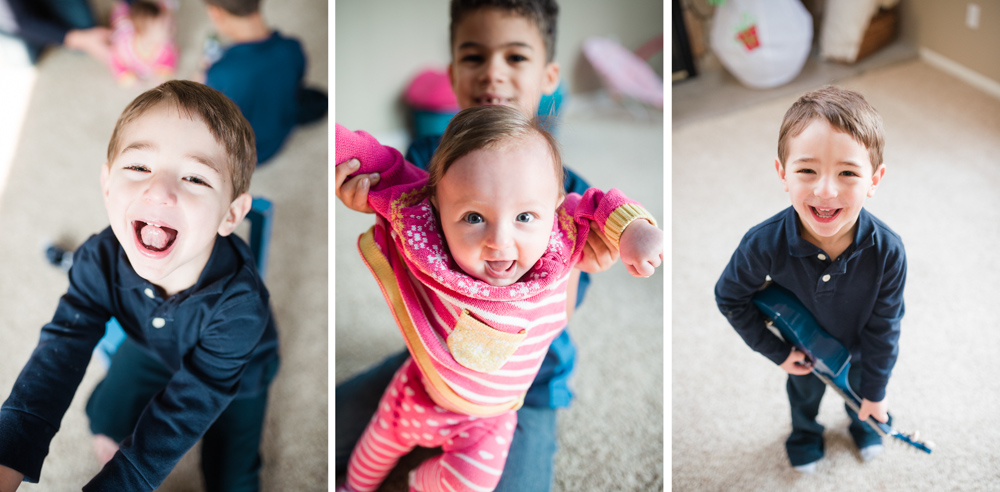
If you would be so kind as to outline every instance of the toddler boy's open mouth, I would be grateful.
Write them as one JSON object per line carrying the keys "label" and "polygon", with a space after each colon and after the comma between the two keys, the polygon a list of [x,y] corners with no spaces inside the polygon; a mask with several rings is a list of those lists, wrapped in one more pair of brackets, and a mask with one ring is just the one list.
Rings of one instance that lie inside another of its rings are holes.
{"label": "toddler boy's open mouth", "polygon": [[819,208],[810,206],[810,209],[815,219],[821,222],[828,222],[834,220],[839,214],[843,209],[841,208],[829,208],[831,209]]}
{"label": "toddler boy's open mouth", "polygon": [[177,236],[177,230],[165,226],[161,226],[142,221],[136,220],[133,225],[137,241],[142,247],[153,253],[159,253],[168,250],[173,244]]}

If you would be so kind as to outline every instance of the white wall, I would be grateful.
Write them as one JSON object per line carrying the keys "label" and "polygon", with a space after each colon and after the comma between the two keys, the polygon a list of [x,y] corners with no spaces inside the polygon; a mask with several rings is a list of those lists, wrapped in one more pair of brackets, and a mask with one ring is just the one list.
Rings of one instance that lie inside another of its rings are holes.
{"label": "white wall", "polygon": [[[449,0],[337,0],[335,7],[335,121],[350,128],[376,132],[398,130],[406,125],[406,113],[400,96],[409,80],[423,68],[434,66],[444,68],[450,61],[449,32]],[[599,85],[591,67],[582,56],[581,47],[585,38],[595,35],[615,37],[626,48],[634,50],[651,38],[664,32],[664,0],[562,0],[560,4],[555,60],[561,64],[563,78],[567,81],[571,93],[598,89]],[[662,57],[655,57],[657,71],[662,74]]]}

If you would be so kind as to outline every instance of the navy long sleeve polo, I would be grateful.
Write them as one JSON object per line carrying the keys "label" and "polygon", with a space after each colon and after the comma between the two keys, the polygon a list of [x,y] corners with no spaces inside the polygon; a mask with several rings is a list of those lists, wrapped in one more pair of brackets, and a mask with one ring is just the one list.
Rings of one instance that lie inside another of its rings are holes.
{"label": "navy long sleeve polo", "polygon": [[906,275],[905,251],[900,237],[887,226],[864,209],[860,212],[853,242],[835,261],[828,258],[823,250],[802,238],[797,214],[792,206],[754,227],[747,232],[716,285],[715,294],[719,309],[749,346],[778,365],[785,361],[792,348],[766,329],[763,317],[751,302],[752,296],[765,282],[766,277],[792,292],[814,316],[819,324],[850,351],[853,363],[860,363],[862,368],[860,396],[871,401],[881,401],[897,357],[900,322],[904,312],[903,293]]}
{"label": "navy long sleeve polo", "polygon": [[176,373],[166,387],[149,402],[131,435],[121,444],[120,451],[83,490],[151,490],[157,487],[235,397],[256,395],[267,387],[277,363],[277,334],[268,301],[269,295],[256,270],[249,248],[238,236],[217,237],[210,259],[193,287],[165,299],[156,286],[137,275],[109,227],[83,244],[75,253],[68,291],[60,300],[52,321],[42,328],[39,343],[0,410],[0,463],[23,473],[28,481],[37,482],[50,444],[81,380],[95,346],[104,333],[106,322],[114,315],[130,338]]}

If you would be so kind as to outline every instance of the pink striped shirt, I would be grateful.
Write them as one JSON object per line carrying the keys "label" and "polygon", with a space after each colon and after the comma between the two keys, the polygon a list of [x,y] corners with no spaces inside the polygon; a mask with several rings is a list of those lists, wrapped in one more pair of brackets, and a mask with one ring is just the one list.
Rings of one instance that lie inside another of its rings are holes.
{"label": "pink striped shirt", "polygon": [[427,173],[405,161],[397,150],[383,146],[364,131],[353,132],[336,125],[336,164],[355,158],[362,163],[357,173],[379,172],[382,178],[368,193],[368,202],[379,216],[375,228],[359,240],[359,248],[382,287],[412,354],[425,375],[425,385],[432,397],[441,397],[433,380],[439,377],[459,398],[474,405],[488,407],[481,414],[499,413],[500,407],[517,408],[536,375],[551,343],[566,324],[566,287],[572,268],[582,257],[590,222],[596,222],[615,242],[630,219],[649,217],[642,208],[615,189],[606,193],[592,188],[582,195],[569,194],[557,210],[548,248],[535,265],[515,284],[497,287],[463,273],[447,253],[446,245],[426,191]]}

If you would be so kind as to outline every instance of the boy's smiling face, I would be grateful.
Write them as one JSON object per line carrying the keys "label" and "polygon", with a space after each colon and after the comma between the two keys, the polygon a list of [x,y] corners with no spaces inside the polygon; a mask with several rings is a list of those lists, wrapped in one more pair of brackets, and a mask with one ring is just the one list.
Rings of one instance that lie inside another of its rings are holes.
{"label": "boy's smiling face", "polygon": [[541,136],[534,135],[504,144],[502,148],[476,150],[457,159],[438,182],[433,200],[438,212],[442,229],[451,255],[462,270],[473,277],[496,286],[512,285],[532,268],[548,247],[556,210],[561,200],[549,147]]}
{"label": "boy's smiling face", "polygon": [[868,150],[849,134],[836,129],[824,118],[816,118],[798,135],[790,138],[787,161],[783,167],[777,159],[774,164],[801,222],[803,238],[823,249],[833,257],[837,256],[851,243],[858,216],[867,198],[873,196],[885,172],[884,164],[873,172]]}
{"label": "boy's smiling face", "polygon": [[501,104],[517,108],[527,115],[535,115],[542,95],[554,92],[559,82],[559,67],[557,63],[546,61],[547,54],[541,32],[534,22],[522,16],[492,8],[483,8],[467,14],[455,28],[452,50],[452,63],[449,67],[449,76],[460,107],[464,109],[487,104]]}
{"label": "boy's smiling face", "polygon": [[104,199],[112,229],[135,271],[143,278],[157,285],[170,295],[192,286],[198,279],[211,254],[217,234],[228,235],[238,226],[249,209],[251,198],[246,192],[233,200],[227,153],[222,145],[216,141],[204,122],[197,117],[187,115],[171,104],[159,103],[131,122],[125,129],[113,161],[102,167],[101,182]]}

